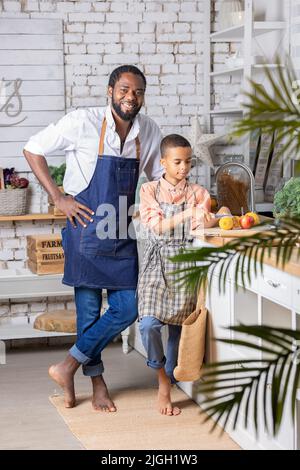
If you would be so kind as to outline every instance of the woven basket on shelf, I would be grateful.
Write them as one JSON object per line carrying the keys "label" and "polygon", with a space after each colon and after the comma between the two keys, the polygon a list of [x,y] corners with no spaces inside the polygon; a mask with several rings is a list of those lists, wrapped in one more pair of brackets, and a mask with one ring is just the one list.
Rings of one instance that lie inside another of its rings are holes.
{"label": "woven basket on shelf", "polygon": [[22,215],[26,213],[27,192],[27,188],[20,188],[16,189],[4,189],[0,190],[0,215]]}

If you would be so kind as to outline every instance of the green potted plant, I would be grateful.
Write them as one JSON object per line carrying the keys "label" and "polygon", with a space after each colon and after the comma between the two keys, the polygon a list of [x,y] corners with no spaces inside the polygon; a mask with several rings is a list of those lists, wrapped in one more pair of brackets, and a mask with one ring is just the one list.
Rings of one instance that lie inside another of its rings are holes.
{"label": "green potted plant", "polygon": [[[59,166],[49,166],[49,171],[52,178],[59,188],[62,193],[64,193],[63,182],[64,177],[66,168],[66,164],[64,163]],[[64,215],[63,212],[58,209],[55,205],[53,201],[50,196],[48,196],[49,210],[49,212],[54,214],[55,215]]]}
{"label": "green potted plant", "polygon": [[288,216],[295,217],[300,216],[300,177],[293,177],[286,182],[282,189],[275,194],[274,201],[274,216],[278,218],[279,217]]}

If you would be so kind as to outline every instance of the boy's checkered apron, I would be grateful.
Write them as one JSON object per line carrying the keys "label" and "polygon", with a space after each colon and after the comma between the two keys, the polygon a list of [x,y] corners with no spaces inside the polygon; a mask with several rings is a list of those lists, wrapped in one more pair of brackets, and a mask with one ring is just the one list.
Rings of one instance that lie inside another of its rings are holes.
{"label": "boy's checkered apron", "polygon": [[[152,230],[147,229],[145,234],[147,238],[142,264],[140,270],[138,289],[138,301],[139,317],[152,316],[167,324],[181,325],[187,316],[195,309],[197,297],[192,291],[188,290],[184,287],[179,287],[175,280],[181,275],[169,275],[173,271],[194,265],[194,263],[175,263],[169,260],[169,258],[178,254],[185,248],[191,248],[193,239],[189,234],[190,228],[190,223],[189,221],[184,224],[180,224],[170,233],[158,235]],[[165,218],[169,218],[187,208],[186,203],[180,204],[171,204],[159,202],[160,206]],[[159,189],[160,183],[158,183],[156,193],[156,199],[158,200]]]}

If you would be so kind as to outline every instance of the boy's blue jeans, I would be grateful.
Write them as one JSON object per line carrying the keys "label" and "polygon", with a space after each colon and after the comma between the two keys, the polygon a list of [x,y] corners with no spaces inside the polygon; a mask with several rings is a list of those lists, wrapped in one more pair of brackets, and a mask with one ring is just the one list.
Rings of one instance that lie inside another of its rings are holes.
{"label": "boy's blue jeans", "polygon": [[155,369],[159,369],[165,367],[166,374],[170,377],[172,384],[177,382],[173,374],[174,369],[177,364],[179,342],[182,327],[179,325],[168,325],[168,331],[167,352],[165,357],[164,353],[161,332],[162,327],[166,324],[156,318],[151,316],[144,316],[140,321],[140,329],[142,341],[147,354],[147,365]]}
{"label": "boy's blue jeans", "polygon": [[135,296],[136,290],[107,290],[107,298],[109,307],[101,317],[100,314],[102,299],[102,290],[83,287],[75,287],[75,301],[77,313],[77,341],[68,352],[78,361],[83,364],[83,373],[87,376],[100,376],[104,371],[104,367],[101,358],[101,352],[110,341],[136,320],[137,316],[137,300]]}

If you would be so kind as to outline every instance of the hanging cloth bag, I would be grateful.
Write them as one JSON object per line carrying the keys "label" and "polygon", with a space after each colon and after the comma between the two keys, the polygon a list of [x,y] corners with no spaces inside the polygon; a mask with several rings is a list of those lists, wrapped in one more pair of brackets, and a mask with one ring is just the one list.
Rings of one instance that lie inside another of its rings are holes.
{"label": "hanging cloth bag", "polygon": [[179,344],[178,361],[173,373],[176,380],[181,381],[195,381],[199,379],[201,375],[201,369],[203,362],[205,351],[206,323],[207,315],[207,310],[205,306],[206,290],[206,286],[201,287],[197,302],[196,308],[185,320],[182,325],[181,335]]}

